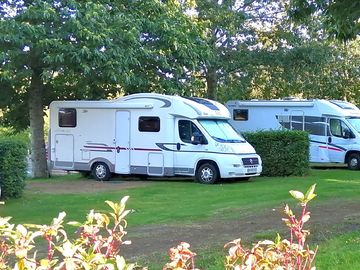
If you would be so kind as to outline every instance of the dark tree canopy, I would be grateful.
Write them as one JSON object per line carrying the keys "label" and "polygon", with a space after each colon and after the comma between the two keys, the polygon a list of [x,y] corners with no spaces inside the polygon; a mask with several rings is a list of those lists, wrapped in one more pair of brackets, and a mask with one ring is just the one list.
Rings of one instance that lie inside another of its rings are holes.
{"label": "dark tree canopy", "polygon": [[28,122],[24,120],[24,108],[28,107],[28,116],[32,138],[32,150],[35,172],[35,176],[44,176],[46,165],[45,161],[43,127],[43,109],[51,100],[88,98],[95,99],[108,97],[112,95],[152,91],[164,92],[164,88],[173,92],[182,91],[187,82],[188,73],[196,67],[199,55],[206,53],[206,49],[202,44],[196,28],[175,2],[170,1],[166,3],[155,0],[130,1],[120,0],[113,1],[103,0],[84,1],[66,0],[62,1],[52,0],[34,0],[28,1],[8,0],[0,3],[0,70],[1,106],[8,121],[17,123],[13,126],[26,128]]}
{"label": "dark tree canopy", "polygon": [[324,27],[326,31],[330,36],[342,41],[354,39],[359,36],[360,30],[360,1],[352,0],[291,0],[290,2],[289,15],[297,21],[304,22],[312,16],[318,16],[322,18]]}

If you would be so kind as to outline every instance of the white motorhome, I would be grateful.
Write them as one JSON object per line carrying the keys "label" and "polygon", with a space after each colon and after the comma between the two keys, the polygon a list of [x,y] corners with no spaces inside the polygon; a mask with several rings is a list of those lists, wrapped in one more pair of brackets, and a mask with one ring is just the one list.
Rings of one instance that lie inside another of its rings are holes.
{"label": "white motorhome", "polygon": [[240,132],[266,130],[286,129],[295,130],[303,130],[309,132],[310,144],[310,162],[319,163],[346,163],[350,169],[360,169],[360,110],[353,104],[343,101],[333,101],[316,99],[312,100],[288,99],[284,100],[236,100],[227,102],[226,105],[232,116],[230,122],[235,129]]}
{"label": "white motorhome", "polygon": [[93,176],[99,180],[109,180],[111,173],[156,176],[194,176],[197,181],[203,183],[213,183],[222,178],[247,178],[260,175],[262,168],[262,162],[252,146],[229,125],[230,114],[224,105],[214,101],[200,98],[189,98],[147,93],[130,95],[114,100],[90,101],[79,100],[75,101],[55,101],[50,104],[49,164],[51,169],[86,171],[92,172]]}

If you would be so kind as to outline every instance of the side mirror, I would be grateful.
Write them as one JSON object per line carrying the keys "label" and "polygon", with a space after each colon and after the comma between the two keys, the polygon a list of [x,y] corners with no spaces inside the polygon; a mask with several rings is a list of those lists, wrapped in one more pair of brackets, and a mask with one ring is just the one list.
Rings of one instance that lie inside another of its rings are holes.
{"label": "side mirror", "polygon": [[191,137],[191,143],[195,145],[202,144],[204,141],[204,136],[198,132],[194,132],[192,136]]}
{"label": "side mirror", "polygon": [[348,139],[354,138],[354,136],[352,132],[348,129],[344,129],[344,131],[343,138]]}

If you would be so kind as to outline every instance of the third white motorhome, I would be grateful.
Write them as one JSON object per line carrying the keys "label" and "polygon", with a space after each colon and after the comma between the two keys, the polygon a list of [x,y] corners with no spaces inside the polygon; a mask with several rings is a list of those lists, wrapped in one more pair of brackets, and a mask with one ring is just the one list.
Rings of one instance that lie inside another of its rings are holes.
{"label": "third white motorhome", "polygon": [[308,131],[310,140],[310,162],[319,163],[346,163],[350,169],[360,169],[360,112],[359,108],[352,104],[344,101],[325,100],[317,99],[312,100],[294,99],[284,99],[282,100],[235,100],[227,102],[226,105],[233,118],[229,121],[237,131],[241,132],[265,130],[275,130],[280,129],[301,130]]}
{"label": "third white motorhome", "polygon": [[175,176],[179,175],[194,176],[199,183],[213,183],[222,178],[247,178],[260,175],[262,168],[261,158],[256,154],[254,148],[229,125],[230,114],[224,105],[214,101],[200,98],[186,98],[182,97],[147,93],[130,95],[114,100],[90,101],[79,100],[75,101],[53,101],[50,106],[50,128],[48,154],[50,169],[72,170],[90,172],[99,180],[108,180],[111,173],[159,176]]}

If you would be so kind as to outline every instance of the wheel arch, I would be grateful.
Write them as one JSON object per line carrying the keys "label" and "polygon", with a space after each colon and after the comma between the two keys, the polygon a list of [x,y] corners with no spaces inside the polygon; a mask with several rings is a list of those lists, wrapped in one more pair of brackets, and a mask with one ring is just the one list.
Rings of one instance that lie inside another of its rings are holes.
{"label": "wheel arch", "polygon": [[359,154],[360,156],[360,151],[358,150],[351,150],[346,153],[344,162],[345,164],[348,163],[349,158],[351,154]]}
{"label": "wheel arch", "polygon": [[108,160],[104,158],[95,158],[89,162],[90,166],[89,166],[90,171],[92,170],[94,165],[99,162],[101,162],[105,163],[108,167],[111,173],[114,173],[115,171],[115,164],[113,164]]}
{"label": "wheel arch", "polygon": [[195,172],[196,174],[196,172],[199,168],[202,165],[206,163],[210,163],[214,165],[216,167],[218,174],[219,172],[219,176],[221,179],[221,172],[217,163],[218,162],[213,161],[215,160],[207,159],[202,159],[198,161],[196,167]]}

